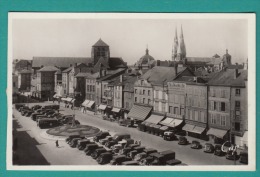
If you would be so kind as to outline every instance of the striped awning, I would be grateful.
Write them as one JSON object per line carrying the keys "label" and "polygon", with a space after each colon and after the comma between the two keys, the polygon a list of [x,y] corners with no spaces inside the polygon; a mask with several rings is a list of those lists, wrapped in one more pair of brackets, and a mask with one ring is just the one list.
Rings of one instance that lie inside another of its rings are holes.
{"label": "striped awning", "polygon": [[210,128],[208,132],[207,131],[207,135],[213,135],[219,138],[223,138],[224,136],[227,132],[227,130],[216,129],[214,128]]}
{"label": "striped awning", "polygon": [[108,105],[104,105],[103,104],[99,105],[98,109],[103,110],[105,110],[107,106]]}
{"label": "striped awning", "polygon": [[89,101],[89,103],[87,105],[88,108],[91,108],[95,102],[96,101]]}
{"label": "striped awning", "polygon": [[87,107],[87,103],[88,104],[90,100],[85,100],[81,105],[85,107]]}
{"label": "striped awning", "polygon": [[150,112],[151,112],[152,108],[152,107],[143,106],[137,105],[133,105],[133,106],[130,111],[128,115],[128,117],[134,118],[135,119],[142,120],[146,119]]}
{"label": "striped awning", "polygon": [[183,130],[190,132],[192,132],[193,128],[194,130],[195,125],[187,124],[186,123],[182,129]]}
{"label": "striped awning", "polygon": [[167,126],[175,119],[171,118],[167,117],[167,118],[160,122],[160,124]]}
{"label": "striped awning", "polygon": [[173,121],[171,121],[168,125],[168,126],[173,128],[180,125],[183,121],[184,120],[178,119],[173,119]]}
{"label": "striped awning", "polygon": [[118,108],[113,107],[115,108],[111,109],[113,110],[111,111],[116,113],[120,112],[120,109]]}
{"label": "striped awning", "polygon": [[146,121],[145,119],[145,122],[149,122],[155,124],[157,124],[165,117],[161,116],[152,114]]}

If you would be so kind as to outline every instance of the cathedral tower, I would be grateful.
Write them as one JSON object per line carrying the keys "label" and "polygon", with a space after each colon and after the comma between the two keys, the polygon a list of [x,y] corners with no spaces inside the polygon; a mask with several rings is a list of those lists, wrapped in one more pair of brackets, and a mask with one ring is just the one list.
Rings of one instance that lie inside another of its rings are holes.
{"label": "cathedral tower", "polygon": [[109,47],[106,43],[101,40],[103,39],[99,39],[92,47],[92,49],[91,56],[93,60],[93,64],[95,65],[98,61],[101,58],[105,59],[105,60],[108,64],[108,61],[110,57],[110,52]]}
{"label": "cathedral tower", "polygon": [[175,34],[174,43],[172,54],[172,59],[175,61],[183,61],[186,57],[186,49],[184,39],[183,30],[181,25],[181,32],[179,38],[179,39],[178,41],[177,34],[177,30],[175,30]]}

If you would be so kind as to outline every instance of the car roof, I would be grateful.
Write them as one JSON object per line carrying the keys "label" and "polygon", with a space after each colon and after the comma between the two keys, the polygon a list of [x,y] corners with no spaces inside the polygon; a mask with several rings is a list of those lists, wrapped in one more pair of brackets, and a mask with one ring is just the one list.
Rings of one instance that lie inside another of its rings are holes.
{"label": "car roof", "polygon": [[137,161],[126,161],[121,164],[124,164],[126,165],[131,164],[139,164],[139,162]]}
{"label": "car roof", "polygon": [[160,154],[165,155],[171,154],[176,152],[173,151],[171,150],[168,150],[160,152]]}

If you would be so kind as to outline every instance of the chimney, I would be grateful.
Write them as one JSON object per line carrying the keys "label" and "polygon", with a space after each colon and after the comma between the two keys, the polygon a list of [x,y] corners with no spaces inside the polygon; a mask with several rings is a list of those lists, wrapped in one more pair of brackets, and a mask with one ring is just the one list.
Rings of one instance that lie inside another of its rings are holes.
{"label": "chimney", "polygon": [[157,60],[157,66],[160,66],[160,60]]}
{"label": "chimney", "polygon": [[238,63],[236,63],[236,66],[234,74],[234,78],[235,80],[238,76],[239,75],[238,70]]}
{"label": "chimney", "polygon": [[123,80],[123,75],[120,75],[120,81],[122,84]]}
{"label": "chimney", "polygon": [[45,66],[41,65],[41,69],[42,68]]}

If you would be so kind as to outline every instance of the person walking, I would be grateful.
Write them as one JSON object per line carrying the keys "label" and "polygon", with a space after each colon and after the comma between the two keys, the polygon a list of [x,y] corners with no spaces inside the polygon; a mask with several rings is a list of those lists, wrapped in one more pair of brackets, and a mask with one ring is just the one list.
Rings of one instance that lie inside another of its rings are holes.
{"label": "person walking", "polygon": [[56,142],[55,141],[56,144],[57,149],[59,147],[59,143],[57,139]]}

